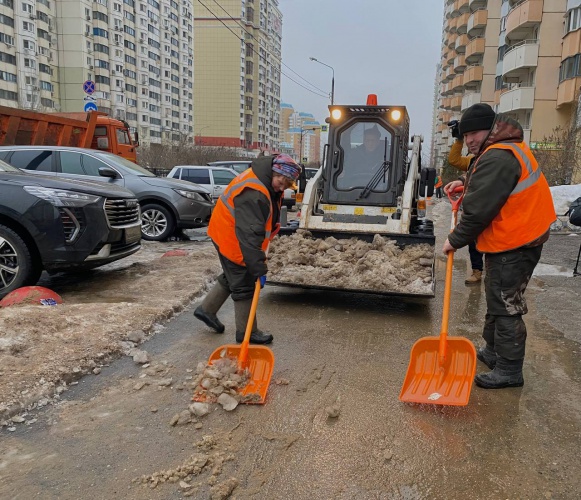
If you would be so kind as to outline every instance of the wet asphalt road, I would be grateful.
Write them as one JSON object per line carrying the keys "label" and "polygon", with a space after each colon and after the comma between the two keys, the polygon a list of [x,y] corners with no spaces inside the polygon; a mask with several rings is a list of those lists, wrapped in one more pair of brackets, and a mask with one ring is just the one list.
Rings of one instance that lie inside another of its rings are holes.
{"label": "wet asphalt road", "polygon": [[[581,371],[579,361],[579,297],[581,278],[567,278],[581,238],[552,237],[542,258],[551,274],[535,278],[527,290],[530,312],[525,319],[529,330],[523,388],[487,391],[474,387],[468,407],[402,405],[398,398],[413,342],[420,336],[438,334],[445,262],[439,255],[436,270],[439,280],[436,300],[402,300],[352,294],[310,292],[267,286],[259,302],[259,327],[274,333],[275,380],[289,385],[272,383],[265,406],[241,406],[231,413],[218,410],[205,417],[202,429],[169,426],[172,416],[187,408],[191,391],[179,388],[199,361],[205,361],[214,348],[233,340],[233,306],[229,300],[220,313],[228,333],[214,335],[187,310],[144,346],[156,363],[167,362],[160,377],[173,377],[172,388],[151,384],[137,391],[134,386],[143,370],[126,358],[105,369],[100,376],[83,379],[60,405],[36,412],[37,423],[0,436],[0,498],[134,498],[171,499],[184,497],[177,483],[161,485],[154,489],[132,482],[133,478],[176,467],[195,452],[193,444],[206,434],[216,437],[216,451],[229,456],[217,478],[218,483],[234,476],[239,482],[232,498],[288,499],[577,499],[581,491],[578,458],[581,441]],[[478,344],[485,304],[482,288],[464,286],[467,253],[461,250],[456,257],[449,334],[464,336]],[[210,498],[209,472],[203,472],[192,481],[199,485],[193,498]],[[327,408],[336,403],[340,416],[328,419]],[[478,371],[487,369],[479,362]]]}

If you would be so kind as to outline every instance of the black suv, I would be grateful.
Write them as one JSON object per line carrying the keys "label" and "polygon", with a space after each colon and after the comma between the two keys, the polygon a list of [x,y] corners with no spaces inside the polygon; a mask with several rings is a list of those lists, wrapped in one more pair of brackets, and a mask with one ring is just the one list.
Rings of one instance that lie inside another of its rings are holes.
{"label": "black suv", "polygon": [[29,174],[0,161],[0,298],[18,287],[36,284],[43,269],[50,273],[78,269],[90,269],[119,259],[132,254],[140,249],[141,225],[139,204],[133,193],[126,189],[98,182],[61,179],[50,176]]}

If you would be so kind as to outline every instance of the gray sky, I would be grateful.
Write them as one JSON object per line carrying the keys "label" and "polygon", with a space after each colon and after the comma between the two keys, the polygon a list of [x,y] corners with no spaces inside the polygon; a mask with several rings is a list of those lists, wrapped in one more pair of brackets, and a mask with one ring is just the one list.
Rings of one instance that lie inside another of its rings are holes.
{"label": "gray sky", "polygon": [[[373,93],[378,94],[378,104],[407,106],[411,123],[410,134],[424,134],[426,146],[430,143],[435,74],[441,51],[441,34],[444,5],[444,0],[280,0],[279,6],[283,14],[283,73],[308,87],[293,71],[327,93],[331,91],[332,70],[308,59],[310,55],[333,67],[335,72],[335,104],[365,104],[367,95]],[[282,76],[282,100],[293,105],[296,111],[311,112],[322,124],[328,115],[329,100],[313,94]]]}

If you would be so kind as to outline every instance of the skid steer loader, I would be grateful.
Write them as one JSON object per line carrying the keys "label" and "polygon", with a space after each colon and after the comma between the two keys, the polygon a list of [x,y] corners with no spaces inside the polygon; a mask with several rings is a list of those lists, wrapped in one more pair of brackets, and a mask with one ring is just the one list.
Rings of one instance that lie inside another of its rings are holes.
{"label": "skid steer loader", "polygon": [[361,292],[387,295],[433,297],[435,285],[434,274],[434,238],[433,224],[426,216],[426,199],[433,194],[435,170],[421,167],[421,137],[415,134],[409,142],[409,116],[405,107],[377,105],[377,97],[370,94],[366,105],[330,105],[328,141],[324,148],[324,163],[307,185],[304,193],[299,222],[285,226],[272,242],[268,259],[269,273],[267,283],[294,287]]}

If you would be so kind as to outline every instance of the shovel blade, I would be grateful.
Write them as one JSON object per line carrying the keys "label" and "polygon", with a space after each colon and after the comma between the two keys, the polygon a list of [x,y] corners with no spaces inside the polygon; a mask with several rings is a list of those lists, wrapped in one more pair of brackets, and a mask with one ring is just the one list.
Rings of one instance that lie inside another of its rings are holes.
{"label": "shovel blade", "polygon": [[471,341],[462,337],[447,337],[447,353],[443,364],[440,364],[439,355],[440,338],[434,336],[419,339],[414,345],[411,352],[409,365],[399,398],[402,402],[460,406],[468,405],[469,398],[476,369],[476,350]]}
{"label": "shovel blade", "polygon": [[[242,368],[248,368],[251,377],[245,387],[239,389],[238,393],[243,396],[249,396],[247,401],[242,401],[246,404],[264,404],[274,367],[274,354],[270,349],[264,346],[258,346],[250,345],[248,348],[247,360]],[[227,344],[218,348],[211,354],[208,364],[225,357],[238,360],[241,349],[241,345],[235,344]],[[192,398],[196,401],[206,401],[205,395],[197,394]]]}

